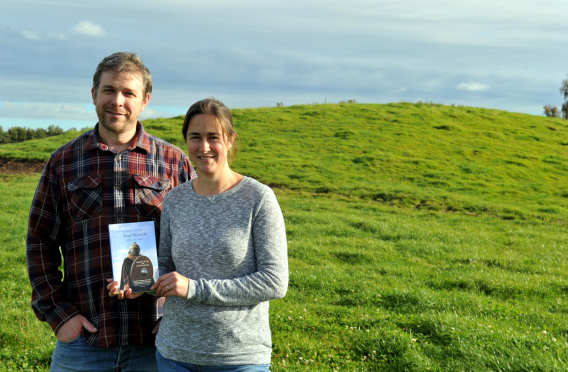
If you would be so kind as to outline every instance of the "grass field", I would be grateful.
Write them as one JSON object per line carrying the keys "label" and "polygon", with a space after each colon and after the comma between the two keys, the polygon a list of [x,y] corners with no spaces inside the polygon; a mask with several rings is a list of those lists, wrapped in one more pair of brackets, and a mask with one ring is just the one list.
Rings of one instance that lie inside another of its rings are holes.
{"label": "grass field", "polygon": [[[284,214],[287,228],[291,276],[289,292],[284,300],[270,302],[274,348],[272,371],[568,371],[568,290],[566,253],[568,246],[568,121],[476,108],[402,103],[385,105],[318,105],[238,110],[233,111],[238,132],[242,138],[242,151],[232,168],[274,186]],[[30,290],[25,267],[24,237],[29,206],[39,175],[0,176],[1,203],[0,214],[0,275],[3,285],[0,289],[0,362],[5,370],[44,370],[48,365],[55,339],[48,327],[35,319],[29,307]],[[16,159],[47,159],[49,153],[66,141],[62,139],[0,146],[0,156]],[[182,118],[145,121],[145,129],[182,147],[180,131]]]}

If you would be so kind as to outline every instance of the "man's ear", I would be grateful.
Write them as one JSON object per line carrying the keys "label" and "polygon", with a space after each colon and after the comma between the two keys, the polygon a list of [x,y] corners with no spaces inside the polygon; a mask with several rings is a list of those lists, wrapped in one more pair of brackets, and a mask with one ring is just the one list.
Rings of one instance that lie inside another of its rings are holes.
{"label": "man's ear", "polygon": [[146,96],[145,100],[142,105],[141,111],[144,111],[145,108],[148,104],[150,100],[150,94],[149,92]]}
{"label": "man's ear", "polygon": [[94,86],[91,90],[93,100],[93,104],[96,105],[96,100],[95,89]]}

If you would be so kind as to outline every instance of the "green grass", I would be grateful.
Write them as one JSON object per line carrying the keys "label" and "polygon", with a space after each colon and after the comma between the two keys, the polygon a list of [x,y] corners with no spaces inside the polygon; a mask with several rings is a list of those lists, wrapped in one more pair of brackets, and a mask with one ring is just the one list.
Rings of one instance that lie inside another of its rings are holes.
{"label": "green grass", "polygon": [[34,192],[39,179],[38,175],[29,176],[15,175],[11,176],[0,175],[0,238],[0,301],[0,371],[40,371],[48,366],[56,340],[47,324],[37,320],[31,309],[31,289],[27,275],[25,251],[25,241],[29,211]]}
{"label": "green grass", "polygon": [[319,197],[305,198],[289,193],[278,194],[286,219],[292,272],[289,293],[286,299],[272,303],[272,327],[275,337],[274,370],[303,370],[284,366],[304,366],[306,370],[424,371],[484,371],[509,370],[507,366],[517,371],[559,371],[568,368],[568,333],[566,273],[567,227],[538,221],[517,221],[387,207],[382,203]]}
{"label": "green grass", "polygon": [[[243,148],[232,168],[274,186],[285,217],[289,247],[290,285],[286,298],[270,303],[274,348],[272,371],[559,371],[568,369],[568,266],[566,261],[568,246],[568,121],[483,109],[402,103],[385,105],[315,105],[258,109],[232,110]],[[27,176],[1,176],[0,241],[0,275],[3,285],[0,291],[1,370],[41,370],[47,368],[55,339],[47,325],[36,320],[29,306],[30,292],[25,266],[25,234],[27,214],[39,175]],[[0,146],[0,156],[22,159],[44,159],[67,139]],[[182,117],[145,121],[146,130],[183,147],[180,132]]]}
{"label": "green grass", "polygon": [[50,154],[64,144],[78,136],[82,132],[74,131],[68,131],[61,135],[48,138],[25,141],[23,142],[0,145],[0,157],[11,159],[17,161],[45,161],[49,158]]}
{"label": "green grass", "polygon": [[[370,104],[310,105],[286,107],[232,110],[238,132],[242,138],[242,150],[234,169],[276,187],[322,194],[328,193],[384,202],[393,206],[465,213],[488,214],[507,219],[537,218],[548,221],[563,221],[567,220],[568,186],[568,121],[488,109],[425,104],[397,103],[384,105]],[[31,141],[0,146],[0,157],[19,159],[47,159],[51,152],[74,136],[70,132],[65,138]],[[145,127],[149,132],[185,148],[180,132],[183,121],[181,117],[145,121]]]}

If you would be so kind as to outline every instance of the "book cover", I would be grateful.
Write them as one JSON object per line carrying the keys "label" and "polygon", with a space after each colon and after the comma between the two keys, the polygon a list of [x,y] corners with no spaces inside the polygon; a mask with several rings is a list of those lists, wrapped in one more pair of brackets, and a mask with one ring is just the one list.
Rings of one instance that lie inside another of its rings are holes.
{"label": "book cover", "polygon": [[119,290],[127,290],[131,288],[133,293],[146,292],[151,293],[150,288],[158,278],[159,274],[157,254],[157,246],[154,222],[151,221],[147,222],[143,222],[119,224],[109,224],[109,232],[113,271],[113,279],[119,282]]}

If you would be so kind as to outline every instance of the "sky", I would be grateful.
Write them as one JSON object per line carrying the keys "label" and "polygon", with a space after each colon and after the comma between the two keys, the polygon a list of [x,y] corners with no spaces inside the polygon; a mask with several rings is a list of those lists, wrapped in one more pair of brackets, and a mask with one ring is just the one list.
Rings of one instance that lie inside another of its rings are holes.
{"label": "sky", "polygon": [[91,95],[92,77],[98,63],[106,56],[118,51],[137,52],[153,75],[154,87],[150,102],[140,119],[184,115],[190,105],[201,99],[213,96],[232,108],[273,107],[280,101],[284,104],[335,103],[352,99],[359,103],[415,102],[420,101],[492,108],[541,116],[545,104],[560,106],[563,102],[559,89],[568,72],[568,1],[552,0],[359,0],[327,1],[213,0],[198,2],[179,0],[136,0],[83,2],[63,0],[59,1],[0,0],[0,125],[5,129],[13,126],[44,127],[54,124],[66,129],[92,127],[97,121]]}

